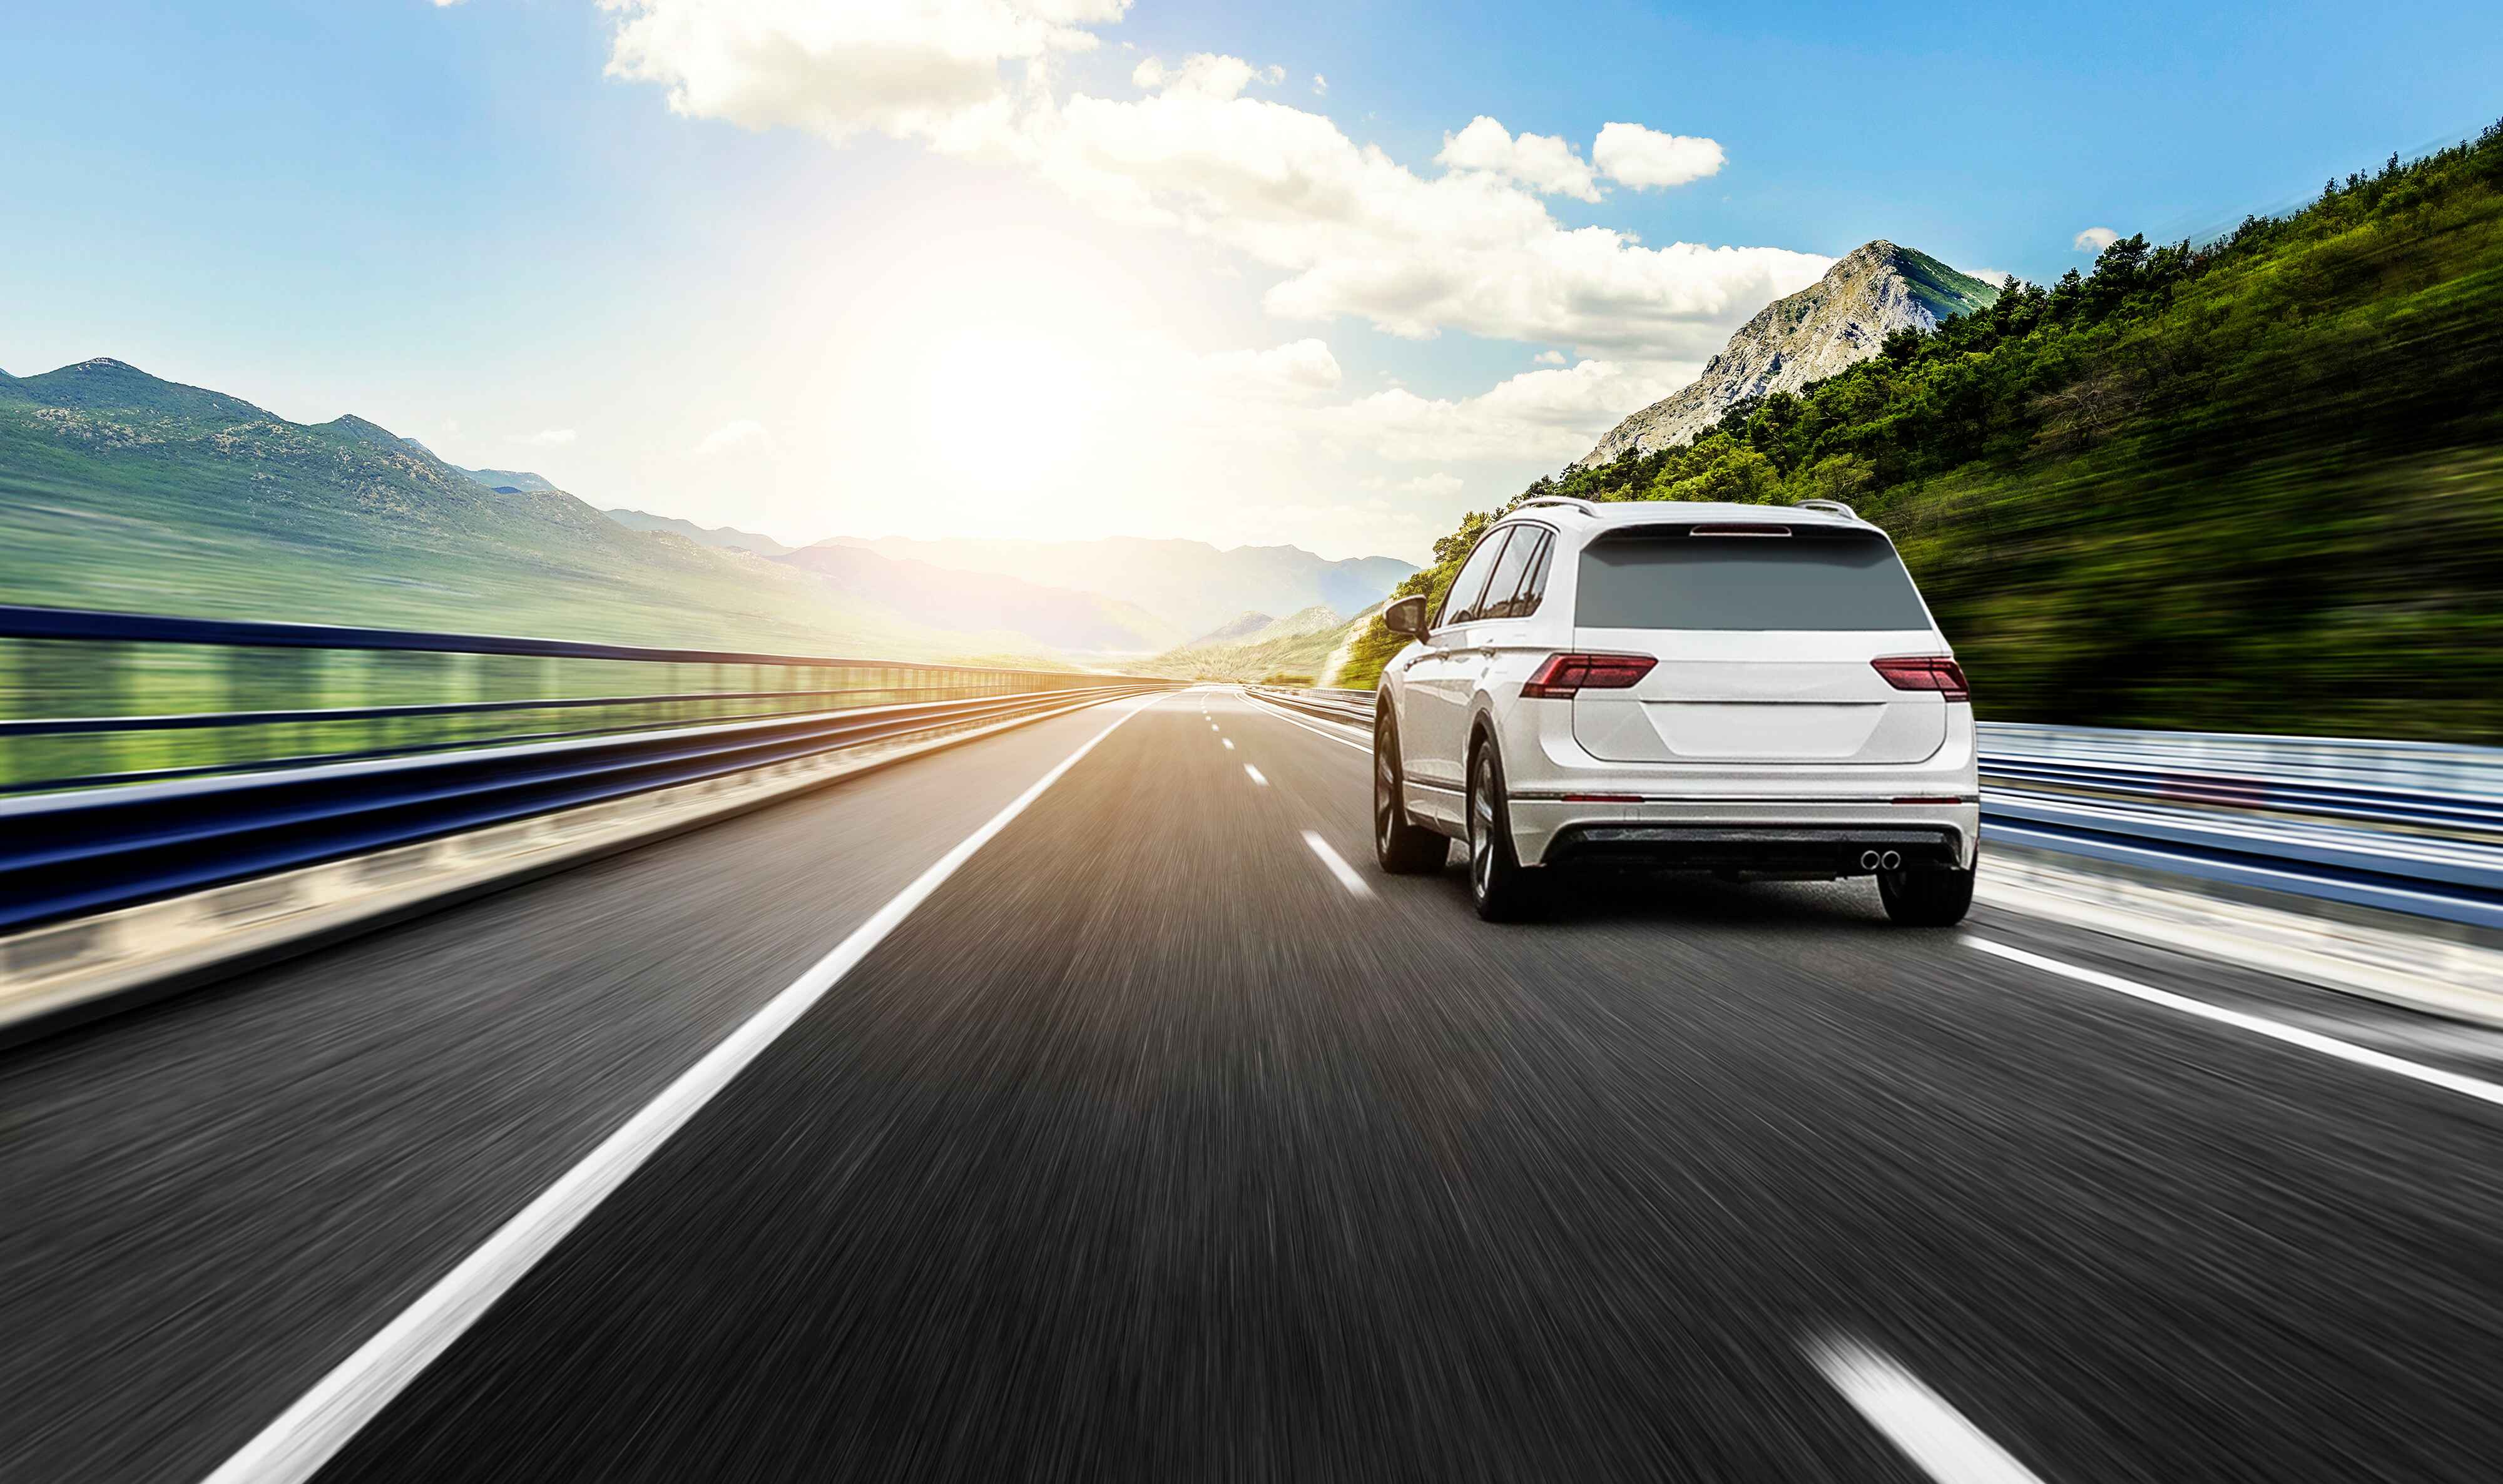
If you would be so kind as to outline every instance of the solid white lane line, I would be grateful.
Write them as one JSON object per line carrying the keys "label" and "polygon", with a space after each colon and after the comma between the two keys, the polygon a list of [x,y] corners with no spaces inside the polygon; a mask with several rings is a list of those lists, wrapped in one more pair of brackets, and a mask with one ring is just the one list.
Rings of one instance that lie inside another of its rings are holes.
{"label": "solid white lane line", "polygon": [[1912,1374],[1882,1354],[1851,1339],[1834,1337],[1809,1345],[1808,1352],[1828,1380],[1880,1432],[1940,1484],[2041,1484],[2035,1475]]}
{"label": "solid white lane line", "polygon": [[1119,725],[1156,699],[1130,706],[950,851],[679,1077],[208,1477],[207,1484],[269,1484],[309,1478],[634,1171],[956,871]]}
{"label": "solid white lane line", "polygon": [[1337,725],[1309,722],[1295,714],[1262,701],[1255,697],[1250,697],[1266,713],[1328,739],[1369,754],[1372,750],[1369,737],[1362,740],[1323,727]]}
{"label": "solid white lane line", "polygon": [[1317,831],[1304,830],[1301,838],[1346,890],[1354,895],[1365,897],[1373,895],[1370,886]]}
{"label": "solid white lane line", "polygon": [[2503,1106],[2503,1086],[2383,1053],[2331,1036],[2195,999],[2098,970],[2074,965],[1970,934],[1963,940],[1974,949],[2047,972],[2353,1063],[2401,1076],[2487,1103]]}
{"label": "solid white lane line", "polygon": [[1222,744],[1226,750],[1235,750],[1235,744],[1231,738],[1221,738]]}
{"label": "solid white lane line", "polygon": [[1244,766],[1244,773],[1256,785],[1267,787],[1268,781],[1262,773],[1253,765],[1247,763]]}

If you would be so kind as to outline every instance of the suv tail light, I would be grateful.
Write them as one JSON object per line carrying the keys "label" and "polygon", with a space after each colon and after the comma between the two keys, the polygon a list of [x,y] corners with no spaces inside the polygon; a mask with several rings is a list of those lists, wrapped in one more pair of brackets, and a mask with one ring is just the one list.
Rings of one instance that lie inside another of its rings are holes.
{"label": "suv tail light", "polygon": [[1657,664],[1653,658],[1637,656],[1582,654],[1560,654],[1549,657],[1525,683],[1520,693],[1526,698],[1567,698],[1581,690],[1626,690],[1638,684]]}
{"label": "suv tail light", "polygon": [[1957,661],[1945,657],[1894,657],[1874,659],[1871,664],[1895,689],[1905,691],[1929,691],[1940,692],[1945,701],[1970,701],[1969,682]]}

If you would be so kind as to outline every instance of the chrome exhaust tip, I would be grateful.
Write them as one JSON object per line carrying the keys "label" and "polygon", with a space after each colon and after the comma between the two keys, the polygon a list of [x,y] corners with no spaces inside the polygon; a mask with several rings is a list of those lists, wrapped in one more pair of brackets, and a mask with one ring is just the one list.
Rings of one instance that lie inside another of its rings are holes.
{"label": "chrome exhaust tip", "polygon": [[1880,867],[1881,860],[1879,853],[1873,850],[1869,850],[1862,853],[1859,863],[1864,871],[1874,871]]}
{"label": "chrome exhaust tip", "polygon": [[1902,863],[1902,858],[1899,852],[1890,850],[1883,853],[1878,861],[1879,869],[1891,871],[1898,869]]}

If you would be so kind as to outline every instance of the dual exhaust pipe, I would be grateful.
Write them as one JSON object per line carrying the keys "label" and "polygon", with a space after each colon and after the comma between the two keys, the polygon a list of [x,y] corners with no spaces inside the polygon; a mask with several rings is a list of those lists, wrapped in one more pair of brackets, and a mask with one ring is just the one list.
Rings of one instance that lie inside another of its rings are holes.
{"label": "dual exhaust pipe", "polygon": [[1900,853],[1893,850],[1879,851],[1871,849],[1863,852],[1859,861],[1861,869],[1868,871],[1891,871],[1900,868],[1903,860]]}

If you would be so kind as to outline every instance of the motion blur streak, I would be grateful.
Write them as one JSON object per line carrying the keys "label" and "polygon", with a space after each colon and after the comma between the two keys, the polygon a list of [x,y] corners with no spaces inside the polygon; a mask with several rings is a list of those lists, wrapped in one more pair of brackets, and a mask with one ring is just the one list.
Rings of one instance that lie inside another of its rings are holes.
{"label": "motion blur streak", "polygon": [[[1868,888],[1594,879],[1536,928],[1478,923],[1459,880],[1372,870],[1367,758],[1233,695],[1199,691],[1239,750],[1208,747],[1190,700],[1143,709],[998,831],[571,1230],[330,1460],[324,1480],[795,1478],[1853,1480],[1925,1484],[1931,1475],[1835,1386],[1802,1337],[1853,1336],[2046,1480],[2490,1479],[2503,1423],[2478,1379],[2503,1345],[2503,1191],[2492,1110],[2423,1083],[2276,1044],[1885,922]],[[980,742],[0,1056],[0,1477],[196,1479],[232,1456],[848,934],[1104,724],[1085,712]],[[2503,1069],[2503,1037],[1983,907],[1990,941],[2483,1080]],[[1309,831],[1370,889],[1354,896],[1319,860]]]}

